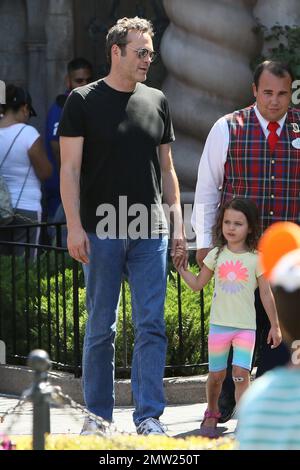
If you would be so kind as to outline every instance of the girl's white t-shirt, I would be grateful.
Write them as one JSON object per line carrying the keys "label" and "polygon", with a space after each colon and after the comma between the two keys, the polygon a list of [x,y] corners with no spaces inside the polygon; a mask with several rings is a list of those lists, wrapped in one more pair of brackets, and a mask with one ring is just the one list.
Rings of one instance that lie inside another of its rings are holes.
{"label": "girl's white t-shirt", "polygon": [[[17,138],[4,163],[1,167],[0,171],[6,182],[11,195],[12,203],[14,208],[22,209],[41,212],[41,186],[39,181],[32,166],[31,166],[26,183],[18,203],[17,202],[23,185],[31,163],[29,158],[28,151],[40,135],[36,129],[29,125],[25,125],[25,127]],[[23,123],[10,125],[4,128],[0,128],[0,166],[12,142],[24,125]]]}

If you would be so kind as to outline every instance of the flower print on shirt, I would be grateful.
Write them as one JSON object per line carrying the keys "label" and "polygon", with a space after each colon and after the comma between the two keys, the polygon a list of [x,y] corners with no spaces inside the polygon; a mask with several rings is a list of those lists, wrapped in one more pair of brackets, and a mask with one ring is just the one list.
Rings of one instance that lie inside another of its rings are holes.
{"label": "flower print on shirt", "polygon": [[227,261],[221,264],[218,269],[218,274],[220,286],[225,293],[234,294],[240,292],[244,288],[244,284],[248,281],[248,268],[244,267],[241,261],[237,260],[236,262],[231,261]]}

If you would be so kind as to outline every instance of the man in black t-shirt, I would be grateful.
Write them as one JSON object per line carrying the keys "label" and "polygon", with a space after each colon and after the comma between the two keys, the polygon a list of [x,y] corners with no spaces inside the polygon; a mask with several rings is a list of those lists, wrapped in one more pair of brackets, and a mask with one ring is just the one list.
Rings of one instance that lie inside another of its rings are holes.
{"label": "man in black t-shirt", "polygon": [[[127,274],[132,296],[132,315],[136,333],[132,367],[132,389],[135,406],[133,417],[138,434],[164,434],[164,428],[159,419],[165,407],[163,380],[167,342],[163,315],[166,285],[166,267],[168,236],[168,228],[162,205],[162,192],[167,207],[172,214],[174,227],[171,254],[175,253],[176,245],[185,246],[178,183],[172,161],[170,143],[175,140],[167,100],[161,91],[142,85],[155,54],[152,41],[153,33],[151,22],[136,17],[120,19],[109,31],[107,37],[107,54],[111,70],[105,78],[73,91],[66,102],[59,128],[61,155],[61,192],[68,225],[68,247],[70,255],[83,263],[86,285],[87,306],[89,315],[86,331],[83,356],[83,384],[85,401],[88,409],[96,415],[108,421],[112,420],[114,401],[114,345],[120,289],[123,273]],[[89,417],[84,423],[82,435],[105,430]],[[178,263],[186,264],[186,253]]]}

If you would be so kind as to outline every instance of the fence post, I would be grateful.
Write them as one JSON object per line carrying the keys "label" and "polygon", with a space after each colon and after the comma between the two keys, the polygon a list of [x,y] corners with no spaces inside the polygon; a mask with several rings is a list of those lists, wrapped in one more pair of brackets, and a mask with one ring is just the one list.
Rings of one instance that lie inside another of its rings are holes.
{"label": "fence post", "polygon": [[45,446],[45,433],[50,433],[50,407],[46,391],[47,379],[47,373],[51,366],[48,354],[42,350],[38,349],[31,352],[28,358],[28,366],[34,370],[35,372],[34,382],[32,388],[31,397],[33,404],[33,450],[44,450]]}
{"label": "fence post", "polygon": [[75,372],[74,374],[76,378],[80,377],[80,366],[81,362],[80,351],[80,342],[79,319],[79,307],[78,290],[79,286],[78,277],[78,269],[79,263],[73,259],[72,267],[73,279],[73,311],[74,345],[74,366]]}

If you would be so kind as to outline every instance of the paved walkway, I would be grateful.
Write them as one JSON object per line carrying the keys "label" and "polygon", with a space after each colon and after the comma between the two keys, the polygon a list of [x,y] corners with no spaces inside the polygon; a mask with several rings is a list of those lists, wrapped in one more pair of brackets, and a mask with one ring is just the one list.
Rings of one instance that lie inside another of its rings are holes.
{"label": "paved walkway", "polygon": [[[174,405],[166,407],[164,414],[161,419],[163,423],[167,425],[169,435],[175,437],[183,437],[199,434],[199,424],[206,408],[207,403],[201,403],[189,405]],[[56,434],[64,434],[69,433],[78,435],[81,429],[84,417],[80,411],[67,408],[51,408],[51,433]],[[11,435],[23,434],[27,435],[32,433],[32,406],[29,402],[21,410],[6,418],[4,422],[0,424],[0,433],[5,432]],[[132,421],[133,407],[116,407],[114,415],[115,424],[118,430],[130,433],[135,433],[135,428]],[[16,404],[18,400],[13,397],[0,395],[0,414],[1,414]],[[237,423],[236,419],[232,419],[224,424],[219,424],[218,428],[223,436],[234,432]]]}

